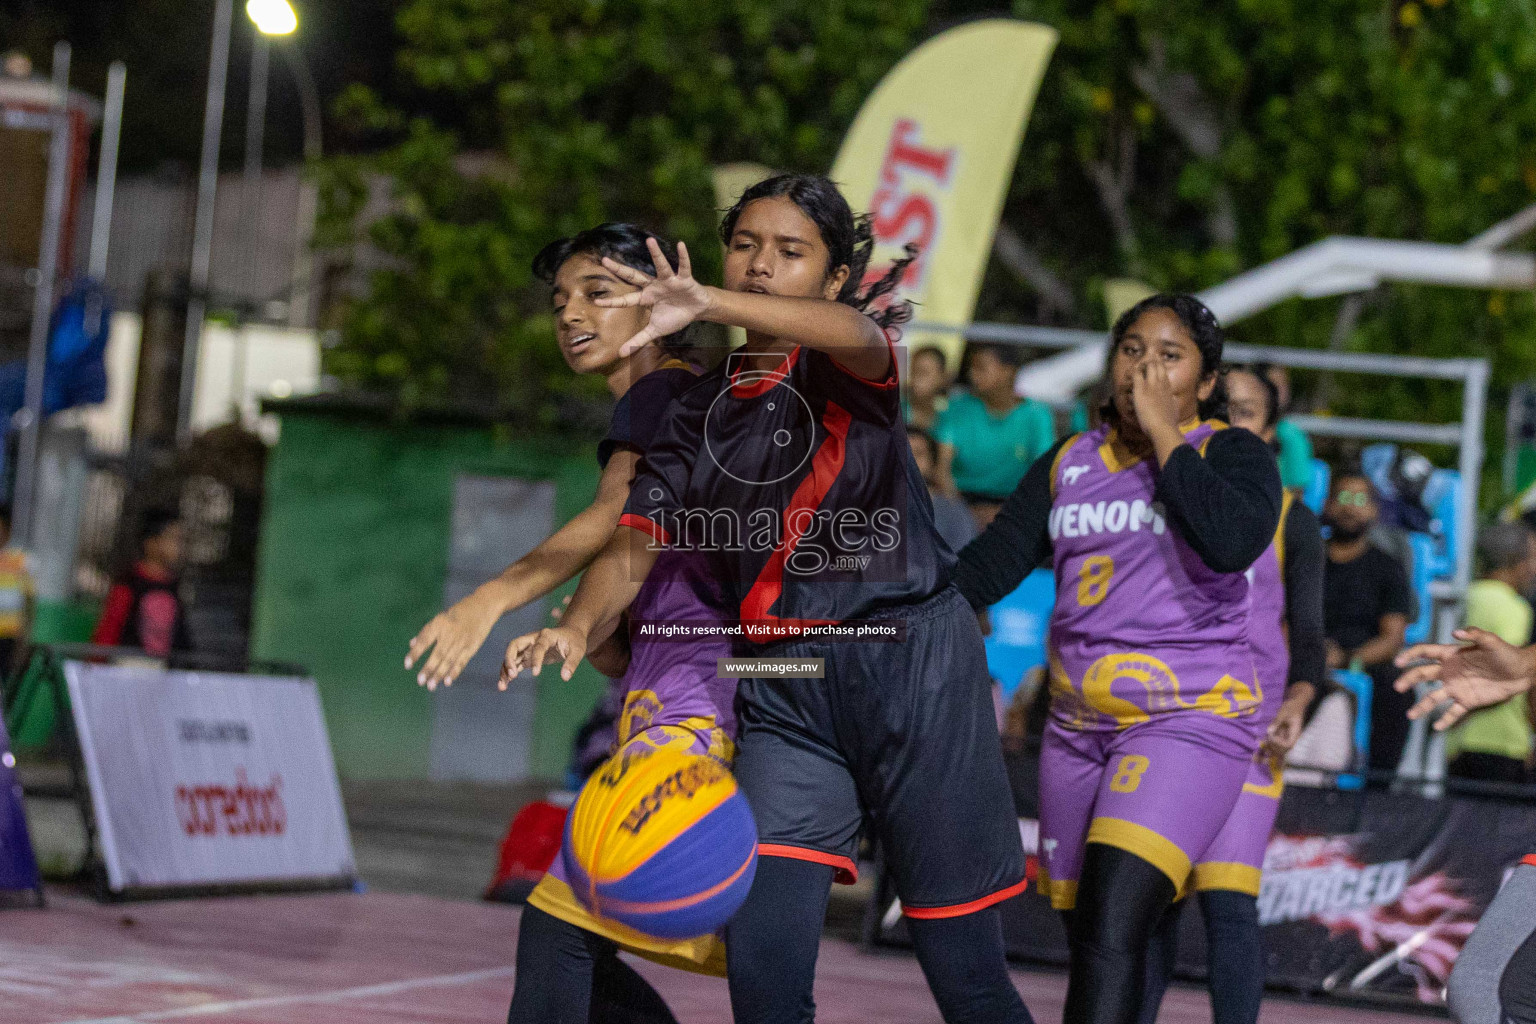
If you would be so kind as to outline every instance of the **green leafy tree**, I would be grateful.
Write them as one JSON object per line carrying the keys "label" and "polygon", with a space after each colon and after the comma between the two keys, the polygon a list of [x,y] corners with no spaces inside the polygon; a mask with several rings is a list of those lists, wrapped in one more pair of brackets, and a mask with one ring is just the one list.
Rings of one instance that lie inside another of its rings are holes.
{"label": "green leafy tree", "polygon": [[[1098,326],[1096,284],[1107,276],[1130,275],[1170,288],[1202,288],[1332,234],[1460,243],[1536,201],[1536,93],[1518,84],[1536,79],[1536,5],[1529,0],[1233,0],[1215,5],[1194,0],[1015,0],[1014,14],[1054,25],[1063,33],[1030,127],[1004,219],[1039,265],[1029,290],[1001,282],[1017,309]],[[1494,358],[1497,410],[1500,389],[1536,371],[1536,308],[1529,293],[1499,294],[1434,287],[1382,286],[1340,317],[1341,300],[1292,301],[1235,328],[1235,335],[1253,342],[1435,355],[1482,354]],[[1445,385],[1373,381],[1372,386],[1336,391],[1331,404],[1340,413],[1411,419],[1453,419],[1459,400]],[[1054,307],[1043,301],[1060,282]]]}
{"label": "green leafy tree", "polygon": [[[703,275],[719,272],[711,167],[739,159],[781,168],[825,170],[864,98],[888,68],[914,44],[925,24],[927,0],[721,0],[414,0],[401,9],[395,26],[404,43],[398,63],[442,112],[437,121],[392,112],[364,89],[350,91],[336,113],[355,132],[389,140],[375,157],[332,160],[321,169],[323,245],[343,251],[364,241],[383,258],[362,293],[342,305],[339,342],[327,354],[328,370],[356,384],[390,390],[409,404],[467,401],[548,413],[552,394],[588,386],[559,371],[546,296],[530,279],[528,260],[548,240],[609,219],[633,219],[688,242]],[[366,217],[370,173],[389,182],[388,213]]]}

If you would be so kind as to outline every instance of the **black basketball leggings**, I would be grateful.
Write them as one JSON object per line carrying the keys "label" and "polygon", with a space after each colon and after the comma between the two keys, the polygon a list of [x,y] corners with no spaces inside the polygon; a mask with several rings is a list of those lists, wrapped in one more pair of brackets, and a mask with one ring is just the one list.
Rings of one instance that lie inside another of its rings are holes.
{"label": "black basketball leggings", "polygon": [[612,941],[530,906],[523,908],[519,929],[515,986],[507,1024],[677,1024],[663,999],[642,977],[617,956],[618,947]]}
{"label": "black basketball leggings", "polygon": [[1070,947],[1069,983],[1063,1018],[1064,1024],[1138,1024],[1145,989],[1148,949],[1176,894],[1174,883],[1157,867],[1128,851],[1092,842],[1086,847],[1075,909],[1065,915]]}
{"label": "black basketball leggings", "polygon": [[[770,855],[759,859],[756,876],[746,902],[726,928],[726,944],[731,999],[736,1024],[803,1024],[814,1020],[813,986],[817,953],[834,871],[833,867]],[[958,917],[928,920],[907,919],[917,956],[944,1020],[950,1024],[1034,1024],[1006,970],[1000,912],[995,907]]]}
{"label": "black basketball leggings", "polygon": [[[1256,896],[1228,890],[1207,890],[1197,894],[1207,933],[1209,975],[1208,980],[1214,1024],[1257,1024],[1264,991],[1265,967]],[[1140,1024],[1153,1024],[1175,966],[1182,901],[1169,909],[1153,938],[1147,960],[1148,972]]]}

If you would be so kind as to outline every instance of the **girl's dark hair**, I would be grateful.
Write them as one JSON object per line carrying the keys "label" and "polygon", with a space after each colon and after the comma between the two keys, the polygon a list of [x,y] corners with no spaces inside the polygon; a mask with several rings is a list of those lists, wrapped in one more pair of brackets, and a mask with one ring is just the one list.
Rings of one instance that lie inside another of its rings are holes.
{"label": "girl's dark hair", "polygon": [[141,555],[143,545],[162,536],[170,527],[180,522],[180,515],[177,510],[168,508],[152,508],[142,514],[137,534],[137,539]]}
{"label": "girl's dark hair", "polygon": [[787,197],[816,225],[829,252],[828,275],[843,265],[850,271],[836,300],[868,314],[882,329],[910,321],[912,315],[911,304],[905,301],[884,301],[896,291],[907,268],[917,256],[917,247],[909,245],[903,258],[895,262],[885,274],[864,288],[865,278],[874,247],[869,215],[855,216],[839,189],[825,176],[808,174],[784,174],[767,179],[748,188],[724,216],[720,226],[720,238],[728,248],[740,216],[747,206],[760,199]]}
{"label": "girl's dark hair", "polygon": [[[586,256],[599,261],[604,257],[652,276],[656,275],[656,268],[647,244],[648,239],[655,238],[664,254],[675,251],[675,246],[659,235],[631,223],[605,223],[570,236],[558,239],[548,244],[533,257],[531,268],[535,277],[552,287],[562,266],[574,256]],[[660,340],[661,347],[671,353],[681,355],[693,349],[688,330],[684,330]]]}
{"label": "girl's dark hair", "polygon": [[919,357],[930,356],[937,359],[942,369],[947,370],[947,360],[942,349],[932,344],[920,346],[911,351],[908,360],[909,365],[915,363]]}
{"label": "girl's dark hair", "polygon": [[[1143,299],[1124,312],[1113,325],[1106,357],[1105,377],[1107,378],[1116,351],[1125,334],[1143,314],[1156,309],[1167,309],[1180,320],[1201,355],[1201,379],[1214,375],[1216,379],[1211,395],[1199,404],[1198,414],[1203,419],[1224,417],[1226,410],[1226,397],[1221,362],[1224,345],[1224,333],[1214,313],[1197,297],[1183,293],[1159,293]],[[1103,420],[1113,422],[1119,418],[1111,396],[1100,409]]]}
{"label": "girl's dark hair", "polygon": [[979,342],[967,345],[966,356],[968,360],[981,353],[989,353],[1006,366],[1016,369],[1021,368],[1025,362],[1022,350],[1017,346],[998,343]]}
{"label": "girl's dark hair", "polygon": [[1222,383],[1224,391],[1231,372],[1240,372],[1250,375],[1258,381],[1266,402],[1266,411],[1263,425],[1267,428],[1276,424],[1280,418],[1279,399],[1279,390],[1275,385],[1263,372],[1258,364],[1227,366],[1223,371]]}

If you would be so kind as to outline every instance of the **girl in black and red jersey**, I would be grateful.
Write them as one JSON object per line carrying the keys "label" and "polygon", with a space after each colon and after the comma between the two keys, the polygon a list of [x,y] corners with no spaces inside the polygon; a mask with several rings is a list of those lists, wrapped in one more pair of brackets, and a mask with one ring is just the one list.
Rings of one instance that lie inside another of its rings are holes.
{"label": "girl in black and red jersey", "polygon": [[[655,277],[608,266],[640,290],[604,304],[649,306],[651,324],[629,344],[640,347],[697,319],[745,328],[748,343],[674,402],[667,426],[642,462],[620,530],[586,574],[560,626],[524,636],[509,649],[508,672],[561,660],[564,677],[634,596],[662,547],[705,550],[740,619],[745,653],[821,662],[822,678],[745,677],[739,682],[736,775],[758,822],[760,859],[750,895],[726,930],[728,978],[738,1024],[810,1020],[816,954],[831,882],[854,878],[856,842],[866,823],[882,843],[917,953],[945,1020],[1017,1023],[1031,1020],[1006,971],[999,902],[1024,888],[1024,858],[1003,763],[977,617],[949,582],[955,556],[935,533],[927,490],[912,460],[900,411],[896,356],[887,328],[908,314],[901,304],[873,315],[865,311],[896,283],[894,275],[860,293],[872,241],[834,185],[822,177],[785,174],[750,188],[723,219],[725,287],[710,288],[693,279],[686,249],[679,245],[675,271],[657,249]],[[863,624],[876,642],[835,641],[828,634]]]}

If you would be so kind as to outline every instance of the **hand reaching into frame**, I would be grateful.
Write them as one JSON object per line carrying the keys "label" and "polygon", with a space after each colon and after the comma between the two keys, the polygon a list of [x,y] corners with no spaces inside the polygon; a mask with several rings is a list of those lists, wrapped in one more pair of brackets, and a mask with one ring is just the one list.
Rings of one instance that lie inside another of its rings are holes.
{"label": "hand reaching into frame", "polygon": [[638,292],[596,299],[597,306],[614,308],[645,306],[650,308],[650,319],[648,325],[620,347],[619,357],[627,357],[644,346],[681,330],[702,316],[712,305],[708,289],[693,277],[689,255],[685,244],[679,242],[677,248],[678,265],[675,272],[655,238],[646,240],[657,272],[654,278],[607,257],[602,258],[604,267],[622,280],[640,288]]}
{"label": "hand reaching into frame", "polygon": [[1497,704],[1531,688],[1536,669],[1531,648],[1517,648],[1483,629],[1470,628],[1455,631],[1454,637],[1463,644],[1420,644],[1407,648],[1396,657],[1395,664],[1408,669],[1393,685],[1398,692],[1407,692],[1420,682],[1438,684],[1408,711],[1409,719],[1421,718],[1444,706],[1444,711],[1434,723],[1435,731],[1448,730],[1471,711]]}
{"label": "hand reaching into frame", "polygon": [[532,670],[536,675],[547,663],[561,662],[561,679],[568,681],[587,652],[588,640],[587,633],[562,625],[543,629],[518,637],[509,644],[498,683],[498,689],[506,690],[511,681],[524,669]]}
{"label": "hand reaching into frame", "polygon": [[477,591],[435,616],[410,642],[404,664],[409,670],[431,650],[417,677],[417,683],[431,690],[452,684],[483,644],[502,613],[502,608]]}

